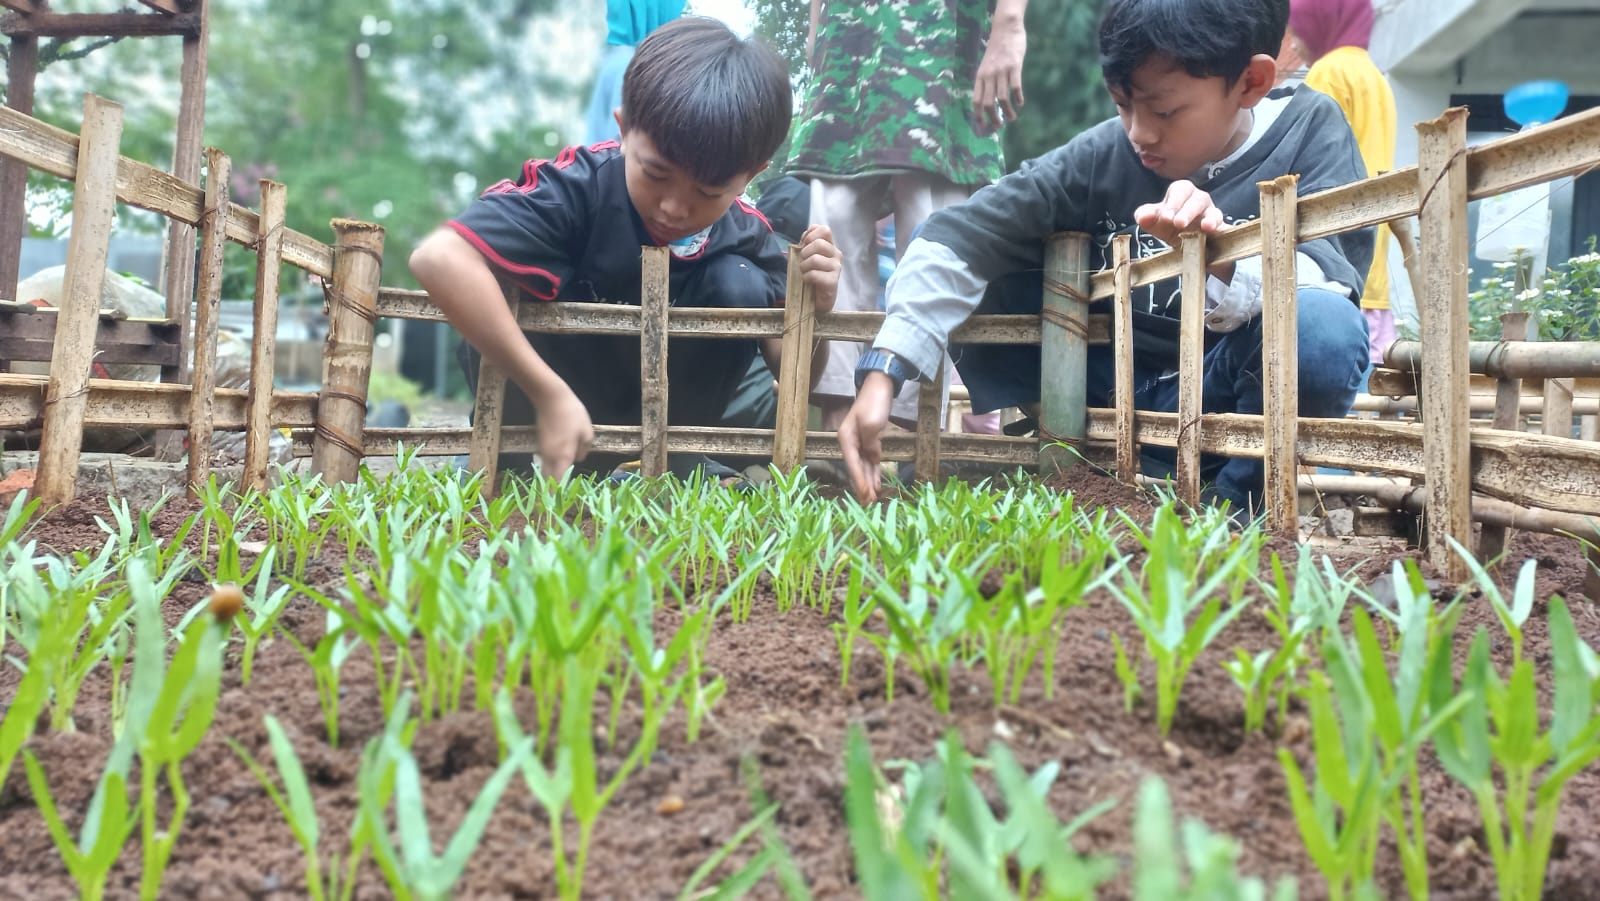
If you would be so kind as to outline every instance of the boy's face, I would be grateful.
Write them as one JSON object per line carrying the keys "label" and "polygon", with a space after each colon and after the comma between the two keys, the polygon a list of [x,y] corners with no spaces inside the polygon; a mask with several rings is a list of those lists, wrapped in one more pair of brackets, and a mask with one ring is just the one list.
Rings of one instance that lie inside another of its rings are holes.
{"label": "boy's face", "polygon": [[1204,164],[1225,158],[1248,138],[1252,118],[1245,112],[1261,100],[1272,87],[1277,69],[1270,56],[1257,55],[1241,76],[1230,87],[1222,76],[1198,77],[1188,74],[1181,65],[1165,57],[1152,58],[1134,71],[1128,91],[1119,86],[1107,86],[1124,129],[1143,165],[1163,178],[1174,180],[1191,178]]}
{"label": "boy's face", "polygon": [[742,193],[750,181],[760,170],[737,176],[725,183],[718,185],[700,183],[661,154],[647,135],[640,130],[621,127],[620,145],[625,162],[626,185],[631,200],[652,239],[661,244],[667,244],[695,234],[718,220]]}

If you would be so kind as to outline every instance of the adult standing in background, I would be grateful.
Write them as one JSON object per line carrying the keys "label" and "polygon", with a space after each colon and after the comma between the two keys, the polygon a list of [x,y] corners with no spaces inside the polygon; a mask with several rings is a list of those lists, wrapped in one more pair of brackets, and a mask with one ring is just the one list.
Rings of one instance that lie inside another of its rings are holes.
{"label": "adult standing in background", "polygon": [[614,112],[620,107],[623,77],[636,46],[649,34],[662,25],[681,16],[687,0],[606,0],[607,39],[585,119],[586,128],[585,143],[590,144],[616,138],[619,134]]}
{"label": "adult standing in background", "polygon": [[[1289,26],[1300,56],[1311,65],[1303,84],[1333,98],[1341,107],[1353,131],[1369,177],[1393,169],[1397,123],[1395,103],[1391,87],[1367,52],[1375,18],[1371,0],[1291,0]],[[1384,350],[1396,339],[1395,321],[1390,305],[1387,261],[1391,234],[1387,226],[1378,226],[1375,252],[1360,304],[1368,323],[1371,362],[1380,364]]]}
{"label": "adult standing in background", "polygon": [[[1026,0],[996,0],[992,16],[987,0],[812,0],[808,52],[813,74],[793,138],[787,173],[818,181],[810,222],[828,224],[844,257],[836,310],[875,310],[880,290],[874,224],[886,211],[894,214],[898,257],[931,212],[966,199],[973,191],[1002,177],[1004,166],[998,132],[1023,103],[1021,75],[1026,46],[1024,19]],[[827,429],[836,429],[855,398],[854,366],[864,349],[862,344],[834,341],[827,366],[813,394]],[[908,425],[916,420],[916,391],[910,385],[894,403],[893,418]]]}

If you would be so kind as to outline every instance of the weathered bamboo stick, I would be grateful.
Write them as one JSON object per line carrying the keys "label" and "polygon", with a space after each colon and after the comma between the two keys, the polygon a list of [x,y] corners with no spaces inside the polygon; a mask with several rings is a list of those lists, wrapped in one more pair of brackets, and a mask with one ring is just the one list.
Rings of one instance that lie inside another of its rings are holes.
{"label": "weathered bamboo stick", "polygon": [[[200,185],[206,84],[209,3],[201,3],[197,12],[200,20],[200,33],[183,38],[178,121],[174,147],[172,175],[190,185]],[[187,382],[190,376],[189,363],[193,341],[190,309],[195,287],[195,227],[181,220],[170,219],[166,247],[164,290],[167,318],[179,323],[180,365],[161,374],[164,381]],[[167,433],[157,440],[159,457],[175,460],[179,449],[176,433]]]}
{"label": "weathered bamboo stick", "polygon": [[[0,159],[0,299],[15,299],[20,265],[21,242],[27,231],[26,214],[26,194],[28,167],[23,160],[7,157]],[[30,36],[15,36],[10,39],[8,50],[6,107],[25,118],[33,111],[37,71],[38,39]]]}
{"label": "weathered bamboo stick", "polygon": [[1140,472],[1134,408],[1134,384],[1132,314],[1132,299],[1129,278],[1131,259],[1131,235],[1119,234],[1113,240],[1113,261],[1115,277],[1115,292],[1113,300],[1114,344],[1117,478],[1126,484],[1135,485]]}
{"label": "weathered bamboo stick", "polygon": [[[1352,412],[1366,412],[1384,415],[1412,414],[1418,410],[1418,399],[1415,395],[1395,397],[1360,394],[1352,405]],[[1497,397],[1474,392],[1469,397],[1469,408],[1473,415],[1496,413]],[[1517,411],[1522,416],[1542,413],[1544,406],[1544,397],[1524,394],[1517,400]],[[1573,411],[1575,415],[1592,416],[1600,412],[1600,397],[1573,397]]]}
{"label": "weathered bamboo stick", "polygon": [[[1470,372],[1498,378],[1590,378],[1600,376],[1600,342],[1475,341],[1465,344]],[[1397,341],[1385,352],[1385,366],[1395,369],[1421,371],[1426,357],[1431,366],[1431,353],[1424,353],[1425,341]]]}
{"label": "weathered bamboo stick", "polygon": [[1571,437],[1573,428],[1573,384],[1570,378],[1551,377],[1544,380],[1544,406],[1541,425],[1543,434],[1560,437]]}
{"label": "weathered bamboo stick", "polygon": [[1084,441],[1086,425],[1085,379],[1087,374],[1088,302],[1088,235],[1074,232],[1051,235],[1045,245],[1041,343],[1041,372],[1040,465],[1042,471],[1066,469],[1076,461],[1073,450]]}
{"label": "weathered bamboo stick", "polygon": [[641,423],[642,435],[641,442],[640,475],[647,477],[659,477],[667,471],[667,453],[666,436],[669,407],[667,321],[669,305],[669,253],[667,247],[643,247],[642,252],[640,321]]}
{"label": "weathered bamboo stick", "polygon": [[267,179],[260,179],[261,206],[253,319],[245,453],[242,482],[245,489],[266,490],[272,428],[270,419],[276,358],[276,335],[279,315],[281,259],[286,208],[286,185]]}
{"label": "weathered bamboo stick", "polygon": [[114,213],[116,167],[123,124],[121,105],[86,93],[71,230],[61,304],[57,316],[46,399],[36,489],[45,506],[63,504],[74,498],[83,434],[83,423]]}
{"label": "weathered bamboo stick", "polygon": [[190,496],[196,498],[206,482],[210,468],[216,377],[216,355],[218,336],[218,317],[224,269],[225,238],[230,200],[231,159],[219,149],[207,148],[206,208],[201,223],[201,252],[194,320],[189,428],[187,433],[188,447],[187,479]]}
{"label": "weathered bamboo stick", "polygon": [[1192,505],[1200,504],[1200,464],[1201,416],[1203,411],[1204,323],[1204,302],[1206,278],[1206,235],[1199,231],[1190,231],[1179,237],[1182,262],[1177,412],[1179,427],[1176,451],[1176,482],[1178,497]]}
{"label": "weathered bamboo stick", "polygon": [[1402,252],[1402,261],[1412,293],[1413,298],[1420,298],[1423,292],[1417,242],[1411,217],[1407,216],[1388,222],[1391,231],[1398,241]]}
{"label": "weathered bamboo stick", "polygon": [[[1498,379],[1496,390],[1493,426],[1498,429],[1516,429],[1520,427],[1521,380],[1513,377]],[[1486,523],[1480,531],[1478,545],[1478,555],[1481,560],[1492,560],[1498,558],[1507,544],[1508,536],[1504,527]],[[1527,336],[1528,313],[1520,311],[1503,313],[1501,317],[1503,341],[1522,341]]]}
{"label": "weathered bamboo stick", "polygon": [[1298,509],[1296,489],[1298,428],[1298,355],[1296,245],[1297,175],[1288,175],[1260,185],[1260,203],[1263,240],[1263,338],[1262,355],[1265,428],[1264,463],[1264,501],[1269,529],[1292,533],[1298,530]]}
{"label": "weathered bamboo stick", "polygon": [[1469,375],[1467,289],[1468,255],[1467,230],[1466,110],[1457,106],[1435,120],[1417,125],[1419,144],[1418,188],[1421,199],[1420,236],[1424,292],[1418,303],[1421,319],[1422,343],[1433,349],[1429,360],[1430,388],[1422,395],[1429,501],[1427,508],[1427,556],[1451,580],[1462,580],[1468,575],[1464,562],[1449,548],[1449,539],[1471,547],[1470,417],[1467,402]]}
{"label": "weathered bamboo stick", "polygon": [[[507,376],[486,356],[480,354],[468,455],[470,471],[481,473],[480,493],[483,497],[492,498],[498,494],[500,479],[498,468],[502,445]],[[522,306],[523,293],[515,287],[502,283],[502,290],[514,318]]]}
{"label": "weathered bamboo stick", "polygon": [[815,298],[814,290],[801,275],[799,247],[792,244],[789,248],[781,348],[780,372],[778,380],[776,420],[772,451],[772,463],[782,472],[791,472],[803,464],[811,382],[811,366],[816,327]]}
{"label": "weathered bamboo stick", "polygon": [[329,329],[325,343],[322,383],[313,451],[313,468],[329,484],[355,480],[362,457],[362,437],[372,360],[377,291],[379,286],[385,232],[382,226],[353,220],[336,219],[331,223],[335,234],[333,278],[329,293],[330,311]]}
{"label": "weathered bamboo stick", "polygon": [[941,400],[948,375],[948,365],[942,361],[933,374],[929,383],[923,385],[918,397],[918,406],[916,450],[913,467],[916,481],[923,482],[938,481],[941,461],[941,435],[943,423],[943,407]]}

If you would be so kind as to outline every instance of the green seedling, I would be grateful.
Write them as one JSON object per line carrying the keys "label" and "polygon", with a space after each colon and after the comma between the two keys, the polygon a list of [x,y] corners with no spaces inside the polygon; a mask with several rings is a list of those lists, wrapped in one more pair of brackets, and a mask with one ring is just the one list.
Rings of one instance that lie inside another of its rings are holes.
{"label": "green seedling", "polygon": [[264,721],[275,763],[283,785],[282,791],[268,772],[242,745],[230,738],[225,740],[256,777],[280,811],[302,851],[305,861],[305,880],[308,896],[317,901],[349,901],[355,892],[357,871],[365,853],[365,841],[352,840],[352,847],[343,861],[338,854],[331,855],[324,873],[320,847],[321,831],[318,814],[302,764],[280,723],[268,714]]}
{"label": "green seedling", "polygon": [[1297,684],[1297,673],[1306,660],[1305,645],[1317,627],[1314,616],[1298,611],[1303,585],[1309,586],[1318,576],[1310,555],[1302,548],[1295,587],[1291,590],[1280,558],[1275,552],[1271,558],[1272,580],[1270,595],[1274,602],[1256,608],[1272,626],[1279,639],[1275,646],[1252,655],[1241,648],[1234,648],[1234,660],[1224,662],[1224,667],[1244,694],[1246,732],[1260,732],[1265,728],[1269,704],[1276,703],[1277,724],[1280,728],[1287,713],[1289,696]]}
{"label": "green seedling", "polygon": [[24,765],[31,790],[54,843],[70,875],[78,887],[80,901],[101,901],[110,873],[137,823],[127,798],[125,776],[108,768],[92,797],[77,839],[73,839],[56,807],[45,773],[31,751],[23,751]]}
{"label": "green seedling", "polygon": [[[1234,539],[1229,524],[1221,517],[1190,533],[1171,505],[1157,508],[1148,532],[1139,534],[1148,554],[1140,576],[1125,568],[1122,578],[1108,582],[1108,588],[1127,610],[1143,636],[1143,652],[1155,661],[1158,728],[1163,736],[1169,732],[1184,680],[1200,653],[1248,606],[1242,592],[1252,572],[1262,538],[1253,528]],[[1130,686],[1137,663],[1116,638],[1118,674]],[[1226,590],[1228,606],[1217,593]]]}
{"label": "green seedling", "polygon": [[245,574],[243,584],[249,585],[253,574],[254,590],[246,595],[244,614],[233,618],[233,623],[245,638],[240,660],[240,675],[242,684],[248,685],[251,679],[254,656],[262,638],[269,635],[292,595],[292,586],[281,585],[275,590],[271,590],[270,581],[278,550],[274,546],[258,557],[250,572]]}
{"label": "green seedling", "polygon": [[1507,901],[1534,901],[1541,897],[1558,815],[1568,781],[1600,757],[1600,712],[1596,712],[1595,653],[1578,637],[1566,604],[1559,598],[1550,599],[1548,617],[1554,699],[1543,730],[1533,663],[1519,655],[1504,681],[1489,660],[1489,637],[1483,629],[1476,630],[1459,684],[1453,675],[1450,643],[1441,642],[1430,659],[1428,692],[1435,706],[1460,696],[1469,699],[1460,716],[1435,733],[1434,745],[1444,770],[1471,792],[1478,804],[1501,898]]}
{"label": "green seedling", "polygon": [[34,731],[39,717],[49,704],[50,684],[48,676],[55,668],[51,661],[63,655],[62,630],[45,631],[30,653],[29,666],[24,672],[0,721],[0,789],[3,789],[17,755]]}
{"label": "green seedling", "polygon": [[[1134,820],[1133,901],[1264,901],[1268,896],[1262,881],[1253,877],[1241,877],[1237,871],[1238,845],[1233,839],[1212,833],[1199,821],[1187,819],[1177,831],[1166,785],[1157,777],[1147,777],[1140,788]],[[1277,884],[1270,897],[1275,901],[1294,901],[1297,893],[1293,879],[1286,877]]]}
{"label": "green seedling", "polygon": [[981,555],[975,562],[959,569],[953,562],[960,549],[951,550],[936,559],[928,545],[922,546],[908,566],[905,599],[889,579],[875,578],[874,595],[888,627],[888,634],[862,633],[885,657],[887,691],[892,700],[894,662],[902,653],[923,683],[932,704],[941,713],[949,713],[951,671],[957,659],[957,652],[965,637],[969,612],[979,594],[978,585],[988,568],[988,554]]}
{"label": "green seedling", "polygon": [[280,633],[299,653],[312,669],[320,707],[324,718],[325,732],[329,745],[336,748],[339,744],[340,679],[342,668],[357,645],[349,630],[349,620],[329,610],[326,615],[326,625],[322,636],[313,648],[309,648],[290,631],[280,628]]}

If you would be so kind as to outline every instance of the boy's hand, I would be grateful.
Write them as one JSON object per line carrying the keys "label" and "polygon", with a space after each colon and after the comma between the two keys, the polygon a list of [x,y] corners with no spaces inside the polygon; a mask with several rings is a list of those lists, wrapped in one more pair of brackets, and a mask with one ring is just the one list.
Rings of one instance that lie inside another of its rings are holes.
{"label": "boy's hand", "polygon": [[869,372],[858,391],[856,400],[838,429],[838,439],[855,496],[863,503],[876,501],[881,485],[881,437],[888,423],[893,401],[893,382],[888,375],[880,372]]}
{"label": "boy's hand", "polygon": [[1141,229],[1172,247],[1178,247],[1180,235],[1186,231],[1199,230],[1209,235],[1217,232],[1224,224],[1223,212],[1214,205],[1210,196],[1189,181],[1182,180],[1171,183],[1162,202],[1142,205],[1135,210],[1135,220]]}
{"label": "boy's hand", "polygon": [[814,289],[815,311],[819,313],[832,312],[835,303],[842,264],[842,256],[833,242],[831,229],[825,225],[812,225],[802,234],[800,244],[801,270],[804,280]]}
{"label": "boy's hand", "polygon": [[566,384],[562,382],[560,389],[536,402],[538,426],[538,446],[542,472],[546,477],[559,478],[576,462],[585,458],[593,444],[595,435],[591,419],[584,404]]}

